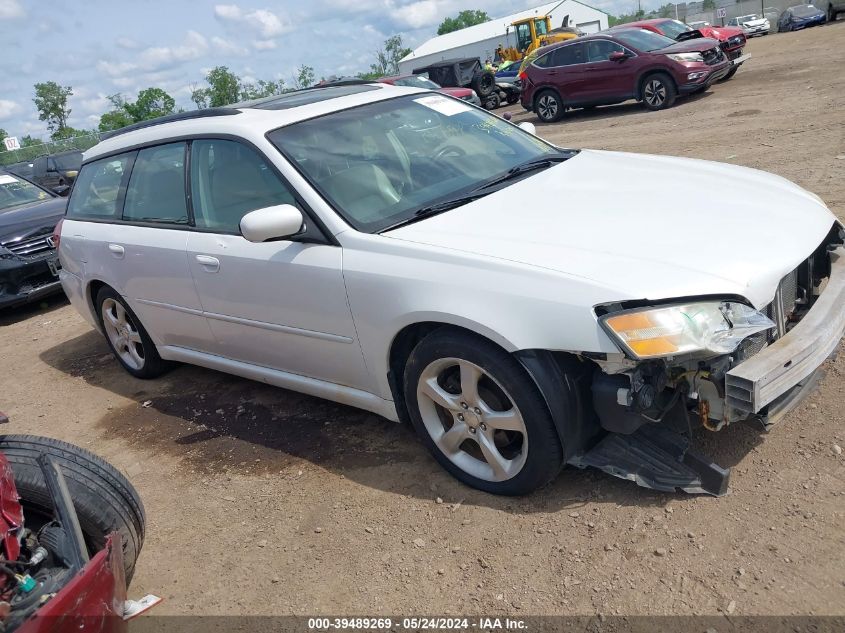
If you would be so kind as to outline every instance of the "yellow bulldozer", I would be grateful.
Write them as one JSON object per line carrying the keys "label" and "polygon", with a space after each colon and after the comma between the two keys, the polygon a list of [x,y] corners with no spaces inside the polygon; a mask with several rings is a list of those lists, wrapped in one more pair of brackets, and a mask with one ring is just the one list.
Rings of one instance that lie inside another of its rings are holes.
{"label": "yellow bulldozer", "polygon": [[551,16],[547,14],[543,16],[538,16],[515,21],[507,29],[508,36],[512,27],[516,38],[516,47],[505,47],[500,44],[496,50],[496,59],[503,61],[520,61],[528,54],[540,47],[567,40],[577,38],[581,33],[577,27],[569,27],[569,15],[564,18],[562,26],[556,29],[552,29],[551,22]]}

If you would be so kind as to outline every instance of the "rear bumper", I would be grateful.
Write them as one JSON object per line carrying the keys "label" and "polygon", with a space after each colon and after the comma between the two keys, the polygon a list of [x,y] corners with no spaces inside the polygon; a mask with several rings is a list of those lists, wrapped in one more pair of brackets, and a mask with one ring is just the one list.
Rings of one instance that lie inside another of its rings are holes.
{"label": "rear bumper", "polygon": [[736,421],[757,415],[765,415],[769,406],[805,381],[836,350],[845,331],[845,247],[840,246],[831,253],[831,273],[824,290],[808,313],[789,333],[727,373],[725,383],[728,421]]}

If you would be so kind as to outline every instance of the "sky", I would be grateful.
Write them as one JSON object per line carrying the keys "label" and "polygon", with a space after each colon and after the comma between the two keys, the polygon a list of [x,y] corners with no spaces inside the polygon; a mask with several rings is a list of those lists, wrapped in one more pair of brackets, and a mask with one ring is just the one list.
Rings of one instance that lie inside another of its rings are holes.
{"label": "sky", "polygon": [[[97,127],[100,115],[109,109],[108,95],[120,93],[131,100],[141,89],[158,86],[172,95],[180,107],[193,108],[190,97],[191,88],[205,86],[204,76],[212,67],[226,65],[247,83],[260,79],[282,79],[291,86],[296,69],[303,63],[315,68],[316,76],[349,75],[367,70],[385,39],[400,33],[406,46],[413,48],[436,34],[438,23],[464,9],[482,9],[495,18],[543,4],[543,0],[248,0],[236,3],[226,0],[0,0],[0,126],[11,136],[47,137],[47,130],[33,106],[34,83],[52,80],[72,88],[70,126],[88,130]],[[636,0],[590,0],[586,3],[613,13],[631,12]]]}

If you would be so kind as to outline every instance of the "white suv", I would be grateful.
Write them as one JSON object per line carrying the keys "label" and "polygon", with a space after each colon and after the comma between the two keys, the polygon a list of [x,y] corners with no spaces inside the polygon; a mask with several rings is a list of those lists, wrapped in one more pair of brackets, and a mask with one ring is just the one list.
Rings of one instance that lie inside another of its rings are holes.
{"label": "white suv", "polygon": [[818,197],[777,176],[749,169],[687,159],[558,148],[498,117],[446,95],[379,84],[353,84],[300,91],[240,106],[181,114],[124,129],[87,152],[59,233],[62,283],[74,306],[103,333],[121,365],[139,379],[157,376],[173,361],[192,363],[360,407],[391,419],[411,421],[437,460],[458,479],[488,492],[524,494],[553,479],[565,463],[596,467],[654,488],[723,494],[729,473],[688,450],[692,428],[714,429],[751,417],[770,424],[837,344],[845,329],[845,266],[840,225]]}

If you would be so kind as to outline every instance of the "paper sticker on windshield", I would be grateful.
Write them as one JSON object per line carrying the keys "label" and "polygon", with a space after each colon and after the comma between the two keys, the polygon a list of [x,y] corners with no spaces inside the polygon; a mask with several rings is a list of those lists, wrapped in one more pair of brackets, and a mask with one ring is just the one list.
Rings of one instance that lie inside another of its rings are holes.
{"label": "paper sticker on windshield", "polygon": [[18,180],[10,175],[3,174],[1,175],[0,176],[0,185],[12,184],[18,182]]}
{"label": "paper sticker on windshield", "polygon": [[469,106],[457,100],[437,95],[431,95],[415,99],[415,102],[434,110],[439,113],[447,116],[451,116],[472,110]]}

